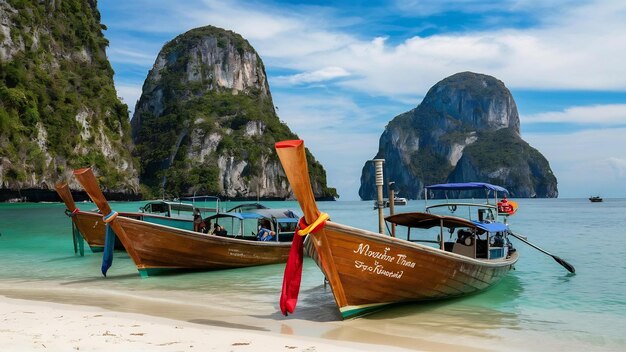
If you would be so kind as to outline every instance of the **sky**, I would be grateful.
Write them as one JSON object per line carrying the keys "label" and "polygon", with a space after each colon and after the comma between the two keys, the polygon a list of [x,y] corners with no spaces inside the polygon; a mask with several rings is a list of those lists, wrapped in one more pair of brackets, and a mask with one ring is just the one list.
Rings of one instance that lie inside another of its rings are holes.
{"label": "sky", "polygon": [[387,123],[396,116],[419,105],[429,88],[454,73],[469,71],[490,75],[504,82],[513,95],[520,115],[522,138],[546,157],[557,178],[560,198],[576,198],[600,195],[606,198],[626,197],[626,2],[621,0],[512,0],[490,1],[471,0],[325,1],[102,0],[97,3],[110,45],[107,54],[115,72],[114,80],[119,95],[132,111],[141,94],[141,87],[161,48],[166,42],[191,29],[211,25],[234,31],[248,40],[263,60],[278,116],[298,135],[327,172],[328,185],[337,188],[341,200],[357,200],[362,166],[377,153],[379,139]]}

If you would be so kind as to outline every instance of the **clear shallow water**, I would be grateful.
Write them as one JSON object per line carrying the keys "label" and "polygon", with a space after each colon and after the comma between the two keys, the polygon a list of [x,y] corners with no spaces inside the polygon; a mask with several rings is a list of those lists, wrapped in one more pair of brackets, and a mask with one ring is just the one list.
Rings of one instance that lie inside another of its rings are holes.
{"label": "clear shallow water", "polygon": [[[444,349],[451,336],[455,336],[454,342],[495,350],[571,350],[622,351],[626,349],[626,199],[607,199],[602,203],[591,203],[586,199],[518,199],[520,210],[510,220],[512,230],[527,236],[529,241],[565,259],[576,267],[577,275],[571,275],[550,257],[513,239],[521,257],[515,269],[500,284],[482,293],[468,297],[440,302],[403,305],[360,319],[340,323],[331,293],[323,285],[323,275],[311,260],[305,261],[300,298],[295,314],[284,319],[277,310],[284,264],[241,269],[190,273],[141,279],[131,259],[124,252],[117,252],[107,278],[100,275],[101,253],[91,253],[87,248],[84,258],[73,254],[70,220],[63,214],[65,207],[61,204],[0,204],[0,295],[24,296],[27,289],[29,298],[102,305],[108,308],[162,315],[209,324],[236,325],[228,318],[235,314],[246,327],[284,332],[285,326],[299,334],[365,342],[387,343],[407,347],[420,348],[422,340],[437,341],[439,345],[426,345],[430,349]],[[376,231],[377,218],[371,202],[322,202],[319,209],[329,213],[334,221]],[[112,208],[119,211],[138,209],[144,202],[111,203]],[[397,212],[423,209],[423,201],[411,201],[408,206],[395,208]],[[266,202],[271,206],[298,209],[296,202]],[[323,322],[312,327],[298,330],[300,320]],[[94,204],[84,203],[78,206],[90,210]],[[152,300],[152,306],[142,302],[146,299]]]}

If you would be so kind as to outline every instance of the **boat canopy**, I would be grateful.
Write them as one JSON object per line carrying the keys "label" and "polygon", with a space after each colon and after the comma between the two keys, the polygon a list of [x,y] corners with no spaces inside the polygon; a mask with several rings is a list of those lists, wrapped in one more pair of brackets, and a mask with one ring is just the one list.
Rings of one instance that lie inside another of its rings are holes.
{"label": "boat canopy", "polygon": [[258,209],[250,211],[252,213],[260,214],[264,217],[269,218],[275,218],[279,219],[286,218],[292,218],[298,220],[299,218],[294,212],[288,209],[282,209],[267,208],[263,209]]}
{"label": "boat canopy", "polygon": [[459,217],[447,216],[443,216],[435,214],[416,212],[409,213],[401,213],[388,216],[384,219],[393,224],[415,228],[422,228],[426,229],[441,225],[443,221],[443,226],[448,228],[459,227],[466,227],[475,228],[478,226],[473,222]]}
{"label": "boat canopy", "polygon": [[463,218],[450,216],[445,216],[434,214],[418,212],[414,212],[410,213],[402,213],[389,216],[385,218],[386,221],[398,225],[414,228],[428,229],[437,226],[442,226],[448,228],[466,227],[474,229],[481,229],[487,232],[500,232],[507,231],[508,227],[504,223],[498,222],[487,223],[475,221],[471,221]]}
{"label": "boat canopy", "polygon": [[484,230],[488,232],[504,232],[508,230],[508,226],[505,224],[501,222],[497,222],[485,223],[481,222],[473,221],[477,228],[483,229]]}
{"label": "boat canopy", "polygon": [[211,201],[215,200],[219,201],[221,199],[217,196],[212,196],[204,195],[202,196],[196,196],[182,197],[179,199],[183,202],[187,202],[187,203],[191,202],[200,201]]}
{"label": "boat canopy", "polygon": [[424,187],[429,190],[470,190],[485,189],[509,194],[508,190],[500,186],[495,185],[487,183],[477,182],[470,182],[466,183],[455,183],[437,184]]}
{"label": "boat canopy", "polygon": [[280,222],[296,222],[299,220],[298,216],[294,214],[291,210],[285,209],[269,209],[259,209],[253,212],[237,212],[219,213],[208,217],[207,219],[234,218],[241,220],[254,219],[275,219]]}
{"label": "boat canopy", "polygon": [[258,209],[269,209],[268,207],[262,204],[258,203],[246,203],[234,207],[226,211],[229,212],[239,212],[254,211]]}
{"label": "boat canopy", "polygon": [[253,219],[257,219],[264,218],[264,216],[260,214],[252,213],[244,213],[237,212],[233,213],[220,213],[209,216],[207,219],[231,218],[235,218],[240,220]]}

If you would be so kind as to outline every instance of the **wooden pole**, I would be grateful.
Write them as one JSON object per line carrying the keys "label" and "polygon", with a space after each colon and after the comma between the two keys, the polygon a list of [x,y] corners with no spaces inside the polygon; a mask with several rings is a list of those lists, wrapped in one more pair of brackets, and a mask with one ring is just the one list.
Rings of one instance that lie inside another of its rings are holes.
{"label": "wooden pole", "polygon": [[383,167],[384,159],[375,159],[373,160],[375,167],[375,177],[377,189],[378,212],[379,222],[379,233],[384,235],[384,214],[383,191],[383,187],[384,183],[383,178]]}
{"label": "wooden pole", "polygon": [[[389,197],[389,201],[390,207],[389,205],[390,211],[390,215],[394,215],[395,213],[395,182],[389,182],[389,187],[388,185],[389,193],[388,191]],[[395,237],[396,224],[392,222],[391,227],[391,237]]]}

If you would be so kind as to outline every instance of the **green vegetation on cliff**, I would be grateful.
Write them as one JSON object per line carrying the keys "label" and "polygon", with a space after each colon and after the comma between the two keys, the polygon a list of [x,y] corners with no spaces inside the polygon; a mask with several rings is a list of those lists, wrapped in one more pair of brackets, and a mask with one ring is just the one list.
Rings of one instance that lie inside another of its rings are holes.
{"label": "green vegetation on cliff", "polygon": [[[148,76],[133,121],[133,134],[136,146],[136,154],[141,162],[141,182],[150,188],[152,194],[186,195],[194,192],[225,195],[227,185],[220,183],[220,178],[236,178],[241,192],[238,196],[244,197],[251,192],[256,194],[258,178],[263,177],[266,166],[279,164],[273,144],[281,140],[298,138],[276,115],[265,76],[262,60],[246,40],[234,32],[210,26],[194,29],[175,38],[163,47],[153,69]],[[321,197],[330,198],[337,197],[336,189],[326,187],[326,175],[323,167],[310,156],[309,166],[312,178],[322,185]],[[230,171],[237,174],[224,175],[225,170],[219,168],[219,160],[230,160],[231,164],[246,164],[242,170]],[[208,147],[205,142],[213,138],[215,145]]]}
{"label": "green vegetation on cliff", "polygon": [[[124,154],[127,161],[131,159],[128,149],[130,133],[127,107],[117,97],[113,82],[113,71],[104,52],[108,42],[103,36],[99,13],[94,2],[78,0],[44,1],[9,0],[2,10],[11,23],[10,38],[0,38],[0,40],[10,40],[12,53],[9,59],[0,62],[0,158],[8,168],[5,177],[6,184],[22,184],[34,174],[36,179],[45,178],[55,180],[69,168],[95,166],[107,186],[114,187],[132,175],[119,171],[118,165],[113,164],[94,143],[95,136],[100,133],[104,134],[117,153]],[[81,140],[82,125],[76,120],[80,112],[92,117],[88,122],[100,121],[102,128],[90,130],[90,140]],[[47,160],[46,153],[52,161]]]}

